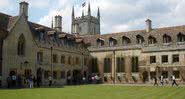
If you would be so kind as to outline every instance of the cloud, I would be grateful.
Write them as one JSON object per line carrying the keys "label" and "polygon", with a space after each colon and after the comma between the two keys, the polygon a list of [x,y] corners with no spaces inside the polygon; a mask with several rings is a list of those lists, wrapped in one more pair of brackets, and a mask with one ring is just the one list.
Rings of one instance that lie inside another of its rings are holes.
{"label": "cloud", "polygon": [[[144,29],[145,27],[145,19],[150,18],[153,22],[153,26],[154,28],[179,25],[185,24],[185,19],[184,21],[185,15],[185,10],[183,9],[185,5],[185,0],[163,0],[163,2],[161,2],[161,0],[113,0],[86,0],[87,2],[91,2],[92,14],[92,15],[96,16],[98,6],[100,7],[101,19],[101,30],[103,34],[106,33],[111,33],[125,31],[135,30],[140,29]],[[70,32],[71,22],[71,9],[74,4],[75,6],[75,15],[80,17],[81,13],[81,9],[82,11],[81,5],[83,2],[83,0],[58,0],[58,4],[55,8],[51,9],[48,13],[48,14],[41,18],[39,23],[51,26],[48,24],[50,20],[48,16],[51,16],[51,12],[55,12],[57,9],[61,9],[61,14],[63,17],[63,30],[69,32]],[[85,8],[87,13],[87,6]]]}

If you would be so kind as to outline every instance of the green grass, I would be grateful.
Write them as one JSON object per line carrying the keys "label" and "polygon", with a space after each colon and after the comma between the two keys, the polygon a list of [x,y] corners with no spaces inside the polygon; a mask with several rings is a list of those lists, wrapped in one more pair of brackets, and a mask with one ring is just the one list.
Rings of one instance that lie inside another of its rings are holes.
{"label": "green grass", "polygon": [[171,86],[165,87],[159,87],[145,86],[147,87],[141,86],[121,86],[103,85],[87,85],[83,86],[66,86],[63,88],[44,88],[24,89],[0,89],[0,99],[185,99],[185,87],[169,87]]}

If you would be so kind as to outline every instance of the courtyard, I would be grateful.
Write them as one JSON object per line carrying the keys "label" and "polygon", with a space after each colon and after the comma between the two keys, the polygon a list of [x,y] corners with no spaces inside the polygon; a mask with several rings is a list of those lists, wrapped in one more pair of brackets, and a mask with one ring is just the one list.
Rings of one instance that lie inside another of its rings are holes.
{"label": "courtyard", "polygon": [[166,86],[162,87],[160,86],[156,87],[150,86],[140,86],[134,85],[136,86],[131,86],[125,85],[127,86],[121,85],[83,85],[79,86],[66,86],[58,88],[45,88],[21,89],[0,89],[0,99],[185,99],[185,93],[184,95],[185,89],[185,87],[183,86],[176,87]]}

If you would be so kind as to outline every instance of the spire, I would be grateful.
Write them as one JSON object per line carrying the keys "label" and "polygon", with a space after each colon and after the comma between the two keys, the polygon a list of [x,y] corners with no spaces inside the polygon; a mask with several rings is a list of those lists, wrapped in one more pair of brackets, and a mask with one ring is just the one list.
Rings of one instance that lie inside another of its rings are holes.
{"label": "spire", "polygon": [[74,19],[75,18],[74,7],[73,5],[72,12],[72,19]]}
{"label": "spire", "polygon": [[84,17],[84,10],[82,10],[82,17]]}
{"label": "spire", "polygon": [[88,9],[88,15],[91,16],[91,9],[90,4],[89,2]]}
{"label": "spire", "polygon": [[100,18],[100,11],[98,6],[98,8],[97,17]]}
{"label": "spire", "polygon": [[53,16],[52,19],[51,27],[53,30]]}

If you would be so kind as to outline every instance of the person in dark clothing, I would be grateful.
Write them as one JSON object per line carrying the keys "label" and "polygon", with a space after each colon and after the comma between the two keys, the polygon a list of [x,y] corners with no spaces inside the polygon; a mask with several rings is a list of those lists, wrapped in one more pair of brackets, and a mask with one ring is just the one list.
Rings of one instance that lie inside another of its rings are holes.
{"label": "person in dark clothing", "polygon": [[41,79],[42,78],[38,76],[37,79],[37,87],[40,87]]}
{"label": "person in dark clothing", "polygon": [[176,85],[177,86],[179,85],[176,83],[176,79],[174,75],[172,77],[172,86]]}
{"label": "person in dark clothing", "polygon": [[33,78],[33,86],[36,87],[36,84],[37,80],[35,76]]}
{"label": "person in dark clothing", "polygon": [[22,87],[22,80],[21,75],[18,75],[17,81],[19,89],[20,88]]}
{"label": "person in dark clothing", "polygon": [[157,77],[154,77],[154,86],[158,86]]}
{"label": "person in dark clothing", "polygon": [[10,76],[8,76],[7,79],[7,88],[10,88],[11,86],[11,82],[12,84],[11,80],[12,81]]}

